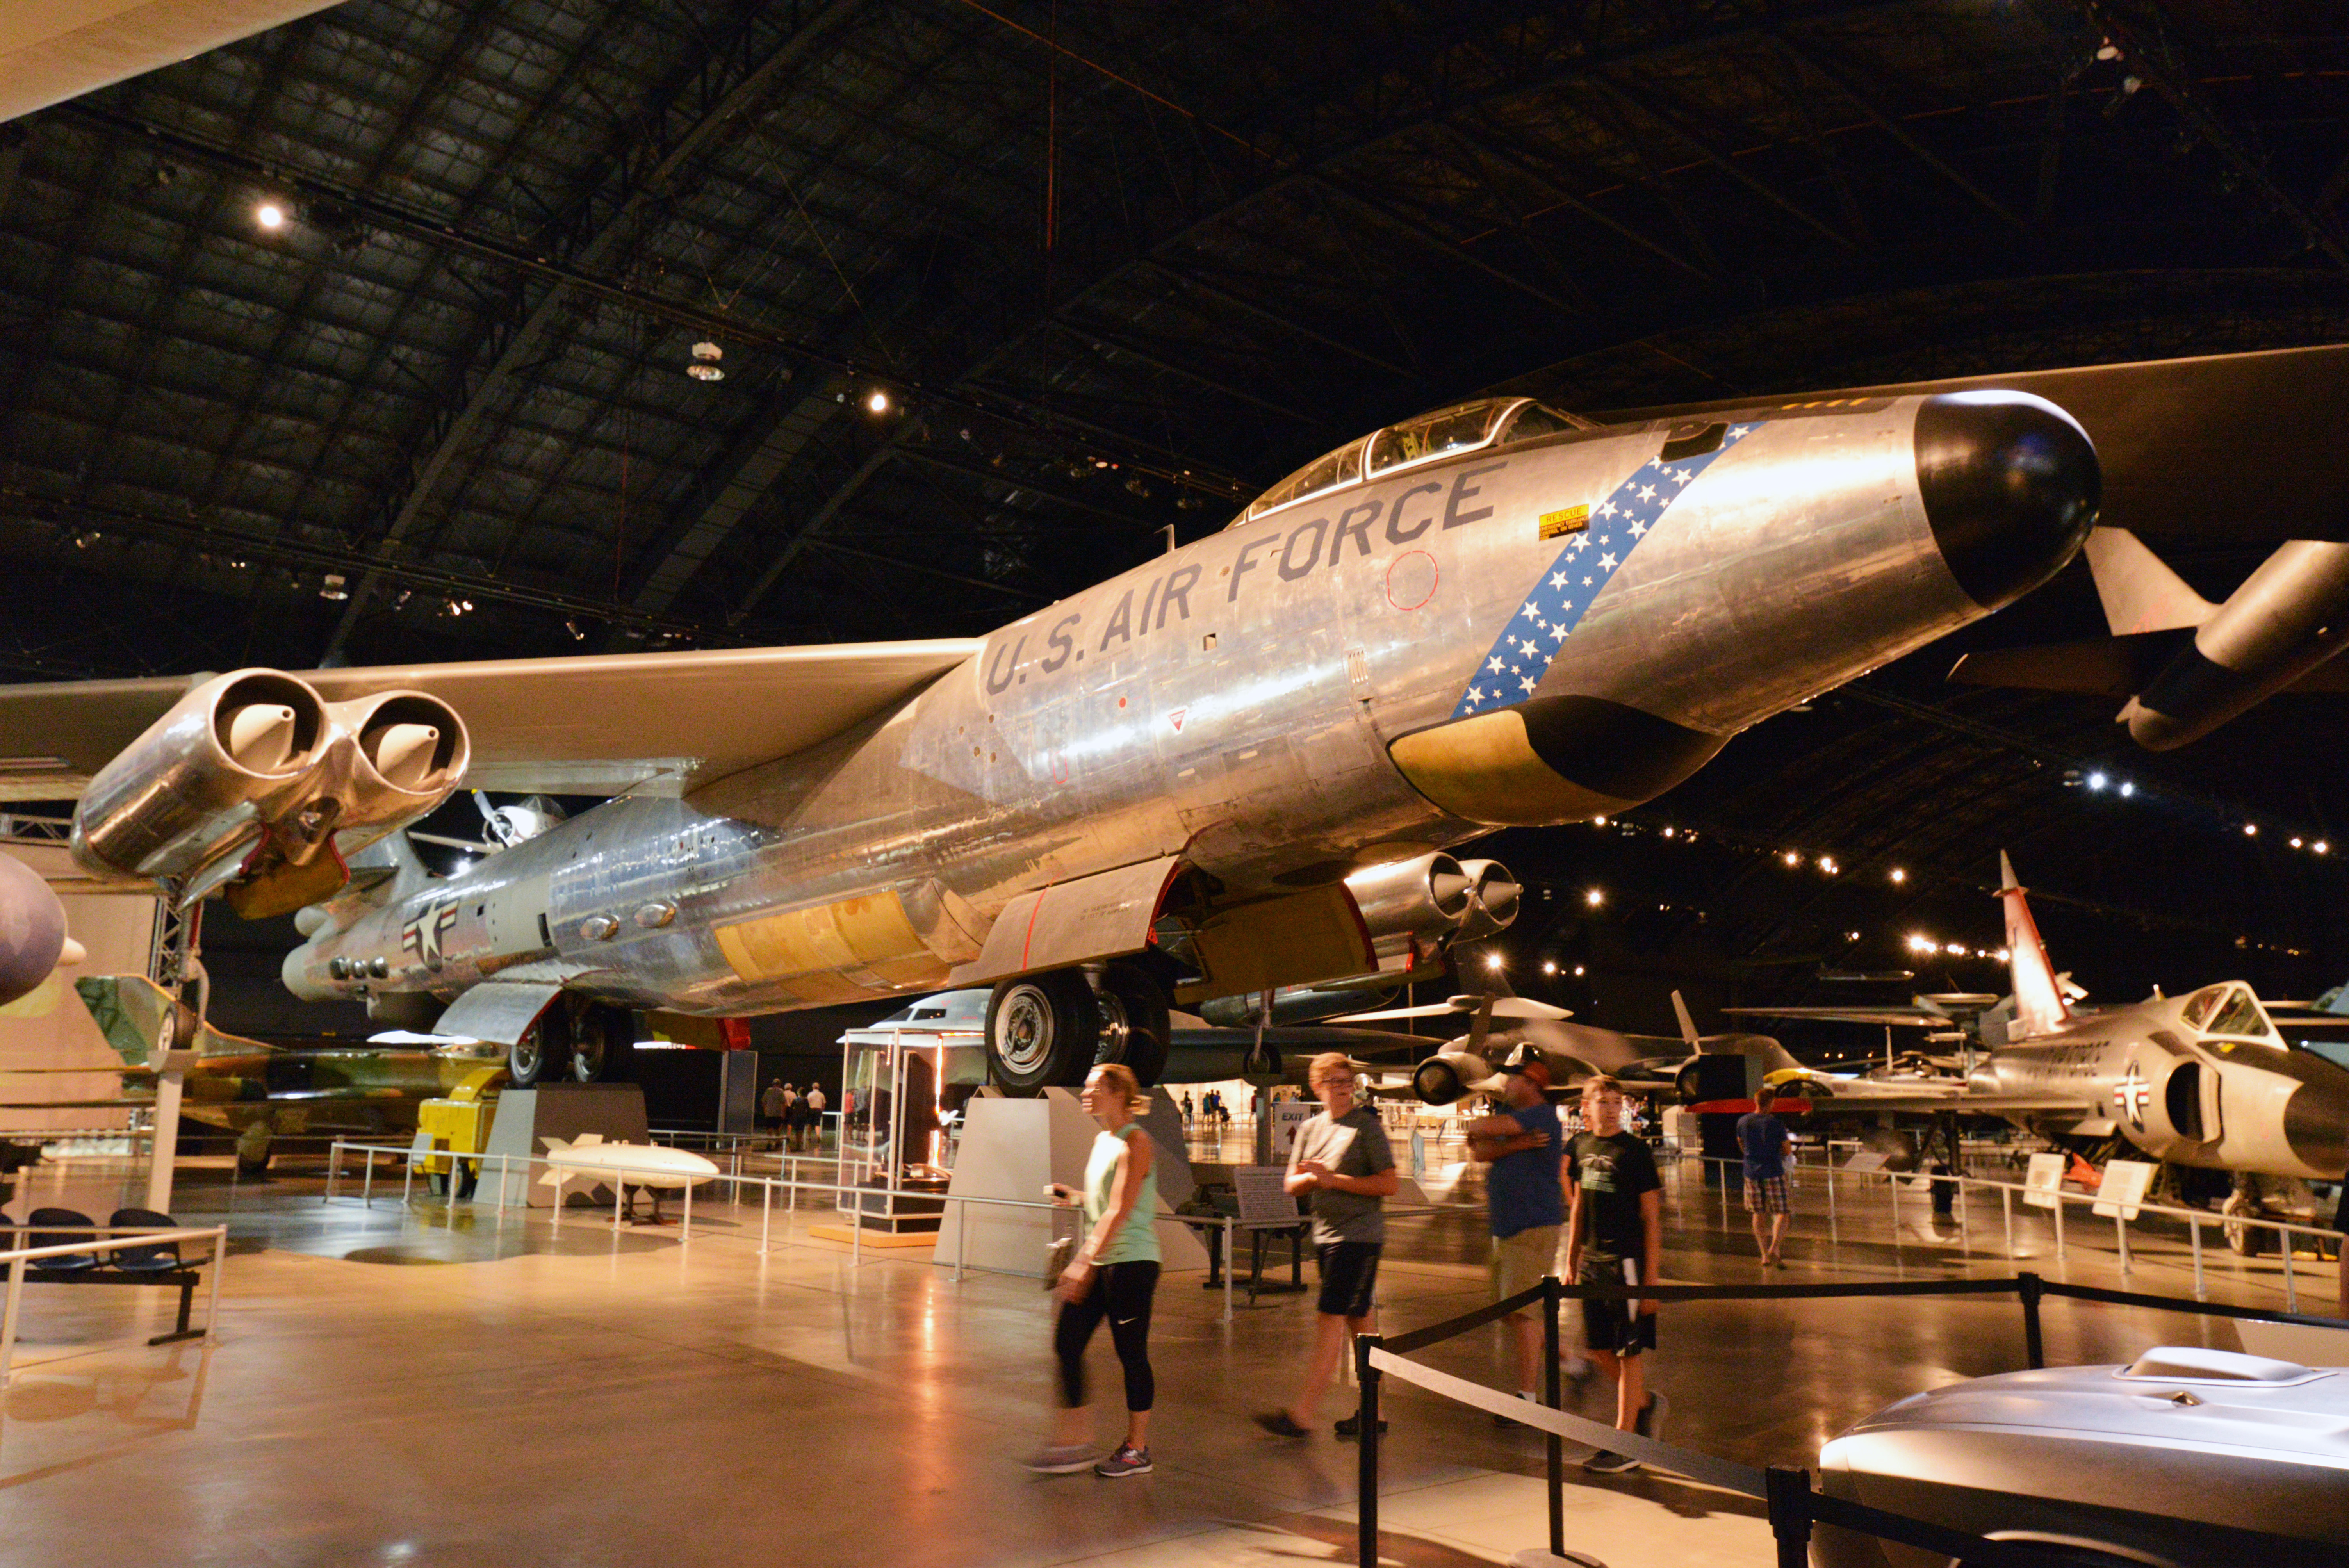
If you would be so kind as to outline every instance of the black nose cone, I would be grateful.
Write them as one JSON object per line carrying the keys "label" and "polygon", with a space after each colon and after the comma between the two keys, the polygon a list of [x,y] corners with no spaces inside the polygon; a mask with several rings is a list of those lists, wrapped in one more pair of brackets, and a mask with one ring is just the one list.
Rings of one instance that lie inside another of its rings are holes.
{"label": "black nose cone", "polygon": [[1917,470],[1926,514],[1946,563],[1966,593],[1988,609],[1999,608],[2053,576],[2082,545],[2096,518],[2102,480],[2095,449],[2078,425],[2054,405],[2023,393],[1988,391],[1936,395],[1920,406],[1913,437]]}

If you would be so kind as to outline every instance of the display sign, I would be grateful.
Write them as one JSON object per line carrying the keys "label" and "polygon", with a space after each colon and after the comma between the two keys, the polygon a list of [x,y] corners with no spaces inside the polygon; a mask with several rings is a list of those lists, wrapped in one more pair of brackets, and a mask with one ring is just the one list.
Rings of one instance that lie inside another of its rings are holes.
{"label": "display sign", "polygon": [[1882,1170],[1888,1157],[1880,1150],[1866,1150],[1853,1155],[1843,1168],[1847,1171],[1871,1172]]}
{"label": "display sign", "polygon": [[1297,1199],[1285,1189],[1286,1165],[1237,1166],[1233,1172],[1239,1219],[1243,1224],[1292,1223],[1300,1216]]}
{"label": "display sign", "polygon": [[2103,1178],[2093,1210],[2096,1216],[2135,1220],[2158,1167],[2151,1162],[2115,1159],[2103,1167]]}
{"label": "display sign", "polygon": [[2026,1205],[2048,1209],[2056,1209],[2060,1202],[2059,1194],[2067,1162],[2064,1154],[2053,1152],[2039,1152],[2030,1157],[2026,1177],[2023,1201]]}

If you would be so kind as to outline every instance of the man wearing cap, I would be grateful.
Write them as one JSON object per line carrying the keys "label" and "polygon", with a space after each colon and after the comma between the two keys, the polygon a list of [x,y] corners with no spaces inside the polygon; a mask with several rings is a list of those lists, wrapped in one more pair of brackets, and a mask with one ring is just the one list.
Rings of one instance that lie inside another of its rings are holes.
{"label": "man wearing cap", "polygon": [[[1564,1140],[1557,1110],[1547,1099],[1551,1069],[1539,1049],[1523,1042],[1508,1054],[1496,1078],[1478,1087],[1499,1097],[1505,1109],[1472,1121],[1466,1130],[1471,1159],[1491,1163],[1487,1180],[1491,1243],[1490,1273],[1495,1300],[1529,1290],[1553,1271],[1566,1208],[1560,1171]],[[1516,1336],[1520,1398],[1538,1402],[1542,1345],[1542,1320],[1528,1309],[1519,1309],[1507,1318]]]}

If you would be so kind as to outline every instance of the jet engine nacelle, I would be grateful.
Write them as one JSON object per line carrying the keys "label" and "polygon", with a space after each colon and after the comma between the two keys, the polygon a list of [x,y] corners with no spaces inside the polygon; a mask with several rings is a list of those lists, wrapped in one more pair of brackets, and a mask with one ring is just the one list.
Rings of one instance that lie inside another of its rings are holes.
{"label": "jet engine nacelle", "polygon": [[445,703],[419,693],[393,691],[329,704],[300,678],[276,671],[253,668],[215,677],[197,686],[94,777],[75,812],[71,848],[78,861],[94,872],[175,881],[190,897],[233,879],[264,849],[273,863],[307,865],[336,833],[354,848],[428,814],[457,787],[471,758],[463,722]]}
{"label": "jet engine nacelle", "polygon": [[1493,861],[1461,861],[1439,851],[1412,859],[1367,867],[1345,879],[1382,963],[1400,956],[1423,957],[1448,941],[1478,939],[1504,929],[1516,914],[1521,890],[1506,872]]}
{"label": "jet engine nacelle", "polygon": [[1413,1070],[1413,1088],[1422,1100],[1432,1105],[1449,1105],[1471,1093],[1471,1087],[1490,1078],[1493,1070],[1485,1060],[1466,1051],[1447,1049],[1422,1060]]}
{"label": "jet engine nacelle", "polygon": [[1459,930],[1459,940],[1473,941],[1495,934],[1512,924],[1520,908],[1522,887],[1499,862],[1489,860],[1473,860],[1461,862],[1462,871],[1472,879],[1471,909]]}

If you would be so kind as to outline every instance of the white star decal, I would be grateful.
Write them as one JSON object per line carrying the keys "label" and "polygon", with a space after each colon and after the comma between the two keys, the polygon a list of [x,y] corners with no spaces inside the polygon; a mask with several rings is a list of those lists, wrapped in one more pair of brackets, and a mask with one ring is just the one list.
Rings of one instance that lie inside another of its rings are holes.
{"label": "white star decal", "polygon": [[1639,499],[1642,500],[1653,500],[1657,493],[1656,488],[1651,485],[1641,486],[1637,494]]}
{"label": "white star decal", "polygon": [[1503,660],[1495,655],[1488,659],[1489,669],[1494,673],[1497,673],[1503,668]]}
{"label": "white star decal", "polygon": [[1582,580],[1582,585],[1588,586],[1592,584],[1592,578],[1589,576],[1585,576]]}
{"label": "white star decal", "polygon": [[1468,696],[1471,702],[1480,702],[1484,699],[1485,695],[1481,687],[1472,686],[1469,690]]}
{"label": "white star decal", "polygon": [[1568,634],[1567,629],[1563,624],[1559,624],[1551,627],[1551,634],[1554,640],[1563,641]]}
{"label": "white star decal", "polygon": [[1692,476],[1684,470],[1676,470],[1673,476],[1674,482],[1679,485],[1685,486],[1690,480]]}
{"label": "white star decal", "polygon": [[1737,425],[1730,427],[1729,435],[1733,437],[1742,437],[1754,428],[1750,425]]}
{"label": "white star decal", "polygon": [[1611,554],[1607,554],[1601,556],[1600,564],[1603,569],[1612,569],[1618,564],[1616,557]]}
{"label": "white star decal", "polygon": [[1520,682],[1523,690],[1529,693],[1534,690],[1537,683],[1532,677],[1523,677]]}
{"label": "white star decal", "polygon": [[1554,589],[1560,589],[1566,587],[1568,581],[1567,574],[1561,572],[1552,573],[1548,584]]}
{"label": "white star decal", "polygon": [[1601,517],[1611,517],[1616,515],[1618,510],[1613,500],[1610,500],[1601,504],[1597,510],[1595,515]]}
{"label": "white star decal", "polygon": [[1647,530],[1645,524],[1636,521],[1630,525],[1629,532],[1635,538],[1643,537]]}

